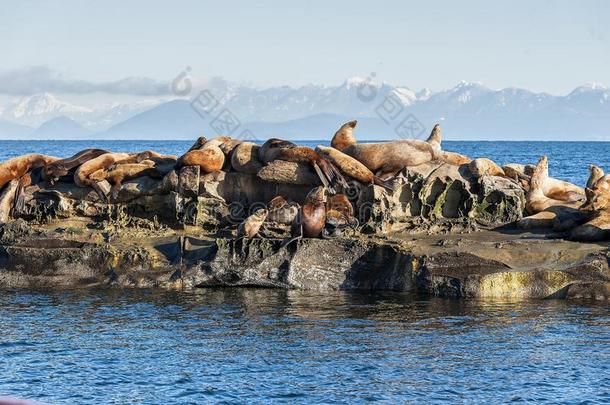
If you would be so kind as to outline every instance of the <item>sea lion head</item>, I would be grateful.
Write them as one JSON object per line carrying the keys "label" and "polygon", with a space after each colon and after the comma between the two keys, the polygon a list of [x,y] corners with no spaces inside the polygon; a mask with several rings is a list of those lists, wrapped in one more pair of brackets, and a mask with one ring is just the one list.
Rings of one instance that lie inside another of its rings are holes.
{"label": "sea lion head", "polygon": [[331,146],[341,151],[350,145],[355,144],[357,142],[353,134],[353,129],[357,126],[357,121],[353,120],[346,123],[342,125],[339,129],[334,135],[331,142]]}
{"label": "sea lion head", "polygon": [[322,186],[320,186],[311,190],[307,195],[306,199],[307,203],[316,204],[322,204],[326,203],[327,199],[326,195],[327,193],[326,188]]}

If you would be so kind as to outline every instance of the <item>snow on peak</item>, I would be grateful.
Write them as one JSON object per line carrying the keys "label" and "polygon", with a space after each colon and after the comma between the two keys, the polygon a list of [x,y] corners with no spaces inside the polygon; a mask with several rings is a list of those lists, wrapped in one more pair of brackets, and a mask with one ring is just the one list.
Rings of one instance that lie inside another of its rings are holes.
{"label": "snow on peak", "polygon": [[92,111],[85,107],[77,106],[61,101],[52,94],[45,92],[22,98],[16,102],[8,106],[3,113],[3,116],[13,119],[18,119],[28,117],[44,116],[62,113],[88,113]]}
{"label": "snow on peak", "polygon": [[374,74],[371,78],[371,76],[364,77],[360,76],[353,76],[346,79],[344,85],[348,90],[366,85],[371,86],[378,87],[382,86],[375,80]]}

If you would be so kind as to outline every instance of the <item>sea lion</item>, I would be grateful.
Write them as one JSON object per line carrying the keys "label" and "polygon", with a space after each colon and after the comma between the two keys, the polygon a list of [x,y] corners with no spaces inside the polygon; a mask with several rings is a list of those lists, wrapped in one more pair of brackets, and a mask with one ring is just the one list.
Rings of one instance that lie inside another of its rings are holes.
{"label": "sea lion", "polygon": [[602,179],[605,175],[603,169],[595,165],[592,164],[589,166],[590,174],[586,184],[586,188],[591,189],[593,189],[596,185],[598,181]]}
{"label": "sea lion", "polygon": [[241,173],[257,174],[263,165],[259,159],[259,152],[260,146],[252,142],[242,142],[234,149],[231,158],[231,165],[234,170]]}
{"label": "sea lion", "polygon": [[141,177],[146,176],[153,178],[161,179],[164,174],[158,171],[155,166],[155,162],[151,160],[144,160],[138,163],[130,163],[114,164],[106,169],[100,169],[89,175],[89,179],[97,183],[101,181],[106,180],[114,186],[111,189],[111,196],[115,200],[121,188],[123,181],[130,180]]}
{"label": "sea lion", "polygon": [[346,217],[351,218],[354,216],[354,209],[352,204],[346,195],[342,194],[337,194],[332,196],[328,199],[327,206],[327,211],[334,210],[343,213]]}
{"label": "sea lion", "polygon": [[102,149],[85,149],[68,158],[62,159],[49,163],[44,167],[43,176],[48,181],[53,184],[61,177],[67,176],[71,170],[79,166],[87,161],[95,158],[103,154],[110,153],[109,151]]}
{"label": "sea lion", "polygon": [[468,164],[473,160],[467,156],[458,153],[439,150],[437,153],[437,160],[453,165],[460,166],[464,164]]}
{"label": "sea lion", "polygon": [[479,178],[483,176],[498,176],[507,177],[503,169],[490,159],[486,158],[476,158],[469,163],[468,167],[470,171],[475,177]]}
{"label": "sea lion", "polygon": [[326,223],[326,210],[327,192],[325,187],[321,186],[313,189],[307,194],[305,202],[301,208],[292,225],[291,229],[292,237],[281,245],[286,246],[295,240],[305,237],[312,238],[316,238],[321,235]]}
{"label": "sea lion", "polygon": [[385,188],[392,190],[392,187],[385,181],[374,175],[372,171],[368,169],[365,165],[354,158],[332,147],[326,147],[318,144],[315,151],[331,162],[344,174],[364,184],[376,184]]}
{"label": "sea lion", "polygon": [[74,183],[80,187],[93,187],[96,181],[89,179],[89,176],[93,173],[99,170],[108,168],[116,162],[129,158],[131,155],[127,153],[106,153],[85,162],[79,166],[74,175]]}
{"label": "sea lion", "polygon": [[29,171],[36,168],[45,166],[53,162],[60,160],[59,158],[40,154],[27,154],[10,159],[0,164],[0,189],[10,181],[21,177]]}
{"label": "sea lion", "polygon": [[363,163],[368,169],[379,176],[386,172],[397,172],[408,166],[416,166],[439,158],[439,153],[441,149],[441,132],[439,124],[435,125],[430,135],[426,141],[416,140],[402,140],[379,143],[358,144],[353,134],[357,121],[353,120],[343,125],[335,134],[331,142],[331,146]]}
{"label": "sea lion", "polygon": [[[553,182],[552,186],[547,185],[549,181],[548,172],[548,160],[546,156],[542,156],[539,161],[531,177],[530,184],[530,188],[526,195],[526,211],[531,215],[536,214],[549,208],[555,206],[561,206],[574,208],[578,208],[581,204],[583,198],[574,199],[574,194],[570,191],[556,187],[559,183]],[[550,196],[545,192],[545,185],[553,192]]]}
{"label": "sea lion", "polygon": [[230,137],[217,137],[206,142],[201,148],[189,151],[179,158],[176,165],[178,168],[186,166],[199,166],[202,172],[206,174],[221,171],[225,162],[225,155],[219,146],[228,141]]}
{"label": "sea lion", "polygon": [[326,215],[326,209],[325,204],[327,199],[325,187],[317,187],[308,193],[305,203],[301,208],[299,218],[303,237],[312,238],[319,237],[325,224]]}
{"label": "sea lion", "polygon": [[593,218],[589,221],[572,229],[569,234],[568,239],[580,241],[590,241],[588,242],[607,240],[610,236],[610,211],[607,209],[601,209],[593,213]]}
{"label": "sea lion", "polygon": [[347,228],[356,229],[359,224],[358,220],[354,216],[354,210],[352,205],[347,196],[340,194],[330,197],[327,203],[326,219],[325,226],[322,232],[322,237],[335,237],[341,235],[342,231]]}
{"label": "sea lion", "polygon": [[250,239],[257,235],[268,214],[268,210],[260,208],[241,223],[239,225],[237,231],[237,238],[239,239],[243,238]]}
{"label": "sea lion", "polygon": [[266,141],[259,150],[259,158],[265,165],[276,160],[281,160],[296,163],[307,163],[313,168],[322,183],[330,193],[336,193],[333,185],[337,183],[346,189],[348,185],[340,171],[330,162],[313,149],[306,146],[300,146],[288,141],[273,138]]}
{"label": "sea lion", "polygon": [[207,138],[203,136],[200,136],[195,142],[187,151],[188,152],[202,148],[207,141]]}
{"label": "sea lion", "polygon": [[549,176],[548,159],[546,156],[542,156],[539,161],[534,170],[534,173],[542,165],[540,176],[540,181],[542,190],[545,195],[550,198],[563,201],[577,202],[585,200],[585,193],[583,188],[563,180],[556,179]]}
{"label": "sea lion", "polygon": [[286,225],[292,224],[298,213],[300,208],[299,204],[291,200],[287,200],[281,196],[276,196],[267,204],[268,214],[267,219],[268,221]]}
{"label": "sea lion", "polygon": [[13,207],[19,185],[19,179],[11,179],[6,185],[0,193],[0,225],[5,224],[10,218],[10,214]]}

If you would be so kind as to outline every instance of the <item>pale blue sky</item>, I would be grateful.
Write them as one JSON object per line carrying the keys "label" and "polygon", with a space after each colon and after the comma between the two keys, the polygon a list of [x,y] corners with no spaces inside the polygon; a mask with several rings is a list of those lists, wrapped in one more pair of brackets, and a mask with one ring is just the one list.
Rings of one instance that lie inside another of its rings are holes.
{"label": "pale blue sky", "polygon": [[173,78],[188,65],[196,76],[212,76],[259,85],[339,84],[348,76],[375,73],[380,80],[417,89],[428,87],[436,90],[452,87],[461,80],[479,81],[492,88],[519,87],[562,95],[587,81],[610,85],[610,1],[446,1],[440,2],[360,1],[164,1],[0,1],[0,71],[14,71],[44,65],[64,78],[95,82],[119,80],[128,77],[147,77],[165,81]]}

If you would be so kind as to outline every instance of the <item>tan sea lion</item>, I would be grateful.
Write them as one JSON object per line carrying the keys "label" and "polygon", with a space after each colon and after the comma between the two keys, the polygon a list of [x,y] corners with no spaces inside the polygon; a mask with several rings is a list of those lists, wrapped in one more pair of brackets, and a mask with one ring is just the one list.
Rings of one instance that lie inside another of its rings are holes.
{"label": "tan sea lion", "polygon": [[231,140],[229,137],[216,137],[206,142],[201,148],[189,151],[177,160],[177,167],[190,166],[199,166],[202,172],[206,174],[221,171],[225,162],[225,155],[220,147],[222,144]]}
{"label": "tan sea lion", "polygon": [[40,154],[27,154],[10,159],[0,164],[0,189],[9,182],[14,179],[17,179],[21,177],[29,171],[36,168],[45,166],[53,162],[60,160],[59,158]]}
{"label": "tan sea lion", "polygon": [[364,184],[376,184],[388,189],[392,190],[391,185],[387,182],[374,175],[372,171],[368,169],[365,165],[354,158],[332,147],[326,147],[319,144],[316,148],[316,152],[331,162],[344,174]]}
{"label": "tan sea lion", "polygon": [[237,238],[239,239],[243,238],[250,239],[257,235],[260,229],[267,217],[268,213],[267,209],[258,209],[255,213],[251,215],[238,226],[237,233]]}
{"label": "tan sea lion", "polygon": [[231,165],[233,169],[238,172],[252,174],[257,174],[263,165],[259,159],[259,152],[260,146],[252,142],[242,142],[234,149],[231,158]]}
{"label": "tan sea lion", "polygon": [[95,172],[102,169],[106,169],[118,161],[126,159],[130,157],[130,154],[126,153],[106,153],[85,162],[79,166],[74,175],[74,183],[80,187],[93,187],[96,181],[88,179],[90,175]]}
{"label": "tan sea lion", "polygon": [[540,181],[542,190],[545,195],[550,198],[562,201],[576,202],[585,200],[585,193],[583,188],[563,180],[556,179],[549,176],[548,159],[546,156],[542,156],[539,161],[534,171],[539,170],[538,167],[542,165],[540,176]]}
{"label": "tan sea lion", "polygon": [[467,156],[458,153],[439,150],[437,153],[437,158],[438,160],[448,164],[460,166],[464,164],[468,164],[473,160]]}
{"label": "tan sea lion", "polygon": [[79,166],[87,161],[95,158],[103,154],[110,153],[109,151],[102,149],[85,149],[68,158],[58,160],[45,165],[43,173],[43,177],[53,184],[61,177],[68,175],[69,171]]}
{"label": "tan sea lion", "polygon": [[595,165],[592,164],[589,166],[590,174],[586,184],[586,188],[591,189],[593,189],[596,185],[598,181],[602,179],[605,175],[603,169]]}
{"label": "tan sea lion", "polygon": [[19,179],[14,179],[9,181],[0,193],[0,225],[5,224],[10,218],[10,213],[13,208],[16,195],[19,185]]}
{"label": "tan sea lion", "polygon": [[503,169],[490,159],[486,158],[476,158],[469,163],[468,167],[470,171],[475,177],[479,178],[483,176],[498,176],[507,177]]}
{"label": "tan sea lion", "polygon": [[151,160],[144,160],[138,163],[130,163],[114,164],[106,169],[100,169],[89,175],[89,179],[95,182],[99,182],[106,179],[112,185],[111,192],[112,198],[115,200],[119,192],[124,181],[130,180],[146,176],[153,178],[161,179],[165,173],[159,172],[155,166],[155,162]]}
{"label": "tan sea lion", "polygon": [[416,166],[439,158],[439,153],[441,149],[441,130],[437,123],[426,141],[414,140],[402,140],[379,143],[358,144],[353,134],[357,121],[350,121],[342,126],[335,134],[332,139],[331,146],[363,163],[368,169],[379,176],[386,172],[397,172],[408,166]]}
{"label": "tan sea lion", "polygon": [[[536,214],[551,207],[557,206],[561,206],[573,208],[578,208],[582,202],[583,198],[574,199],[574,192],[557,187],[562,183],[557,182],[553,182],[553,186],[549,186],[548,167],[548,160],[546,156],[542,156],[539,161],[531,177],[530,184],[530,188],[526,195],[526,211],[531,215]],[[550,196],[545,192],[545,187],[553,192]]]}
{"label": "tan sea lion", "polygon": [[268,221],[286,225],[291,225],[298,214],[300,208],[299,204],[291,200],[287,200],[281,196],[276,196],[267,204],[268,214],[267,219]]}

